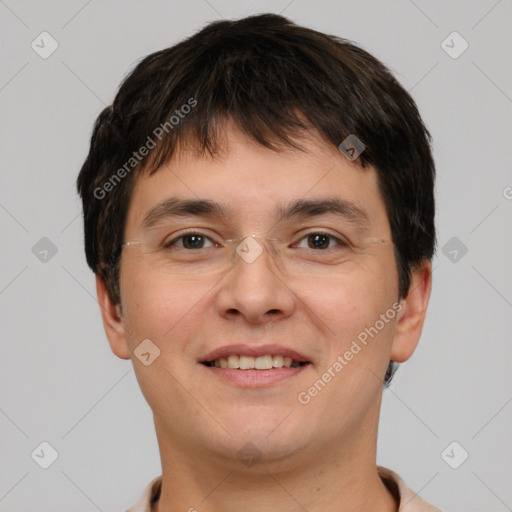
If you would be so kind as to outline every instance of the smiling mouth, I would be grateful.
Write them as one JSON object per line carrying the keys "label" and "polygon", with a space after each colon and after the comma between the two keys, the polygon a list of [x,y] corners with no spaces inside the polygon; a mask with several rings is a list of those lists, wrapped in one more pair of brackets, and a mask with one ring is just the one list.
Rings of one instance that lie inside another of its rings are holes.
{"label": "smiling mouth", "polygon": [[284,367],[291,368],[296,368],[310,364],[310,361],[296,361],[289,357],[281,355],[267,355],[255,357],[240,355],[231,355],[227,357],[223,357],[210,361],[204,361],[200,364],[210,367],[244,370],[270,370]]}

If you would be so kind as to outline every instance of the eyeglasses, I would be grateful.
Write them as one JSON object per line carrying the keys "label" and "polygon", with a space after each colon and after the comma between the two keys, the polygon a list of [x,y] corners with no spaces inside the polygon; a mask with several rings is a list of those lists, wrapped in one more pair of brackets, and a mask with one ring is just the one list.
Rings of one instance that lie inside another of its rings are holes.
{"label": "eyeglasses", "polygon": [[265,252],[277,268],[283,275],[320,274],[332,273],[375,255],[378,249],[392,242],[379,238],[366,238],[355,242],[322,230],[314,230],[286,239],[264,237],[253,234],[234,239],[224,239],[218,235],[199,229],[193,228],[165,237],[162,232],[149,230],[138,240],[123,243],[121,247],[129,247],[133,248],[149,270],[164,274],[188,277],[214,274],[220,272],[227,271],[239,261],[243,264],[252,264],[261,258]]}

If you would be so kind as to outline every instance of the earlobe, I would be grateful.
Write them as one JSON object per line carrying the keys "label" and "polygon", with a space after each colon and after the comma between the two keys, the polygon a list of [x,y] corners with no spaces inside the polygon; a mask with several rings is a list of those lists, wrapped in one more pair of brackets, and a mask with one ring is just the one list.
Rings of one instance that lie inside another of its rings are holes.
{"label": "earlobe", "polygon": [[397,362],[403,362],[409,359],[412,355],[418,344],[421,335],[431,291],[432,277],[431,261],[425,261],[413,269],[411,275],[411,282],[407,296],[402,301],[402,308],[399,314],[395,330],[395,335],[392,347],[391,355],[391,359]]}
{"label": "earlobe", "polygon": [[121,359],[130,359],[130,352],[127,340],[121,305],[113,303],[107,291],[104,279],[100,275],[96,274],[96,287],[98,300],[100,308],[104,327],[112,352]]}

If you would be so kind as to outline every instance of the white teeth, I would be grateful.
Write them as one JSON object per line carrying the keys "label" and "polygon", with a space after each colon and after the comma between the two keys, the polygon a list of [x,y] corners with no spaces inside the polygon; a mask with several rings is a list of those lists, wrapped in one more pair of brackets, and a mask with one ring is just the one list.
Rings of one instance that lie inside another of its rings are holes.
{"label": "white teeth", "polygon": [[226,358],[224,357],[214,360],[212,365],[218,368],[243,369],[241,370],[251,369],[266,370],[274,368],[291,367],[295,367],[299,366],[299,363],[294,363],[291,357],[286,357],[282,355],[267,355],[255,357],[240,355],[231,355]]}
{"label": "white teeth", "polygon": [[255,358],[255,368],[264,370],[266,369],[270,369],[273,367],[273,363],[272,356],[270,355],[265,355],[267,356],[262,356]]}
{"label": "white teeth", "polygon": [[228,368],[236,369],[240,368],[239,360],[239,356],[235,355],[230,355],[228,358]]}
{"label": "white teeth", "polygon": [[274,355],[272,358],[272,366],[275,368],[279,368],[283,366],[283,359],[284,359],[282,355]]}
{"label": "white teeth", "polygon": [[239,356],[239,359],[240,369],[244,370],[247,369],[254,369],[255,367],[255,361],[254,357],[246,356]]}

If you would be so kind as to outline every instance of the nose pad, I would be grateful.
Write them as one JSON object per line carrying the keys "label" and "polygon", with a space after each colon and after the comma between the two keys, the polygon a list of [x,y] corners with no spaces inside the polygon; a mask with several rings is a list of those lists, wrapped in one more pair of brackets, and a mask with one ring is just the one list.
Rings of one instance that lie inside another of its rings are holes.
{"label": "nose pad", "polygon": [[248,235],[239,241],[235,241],[235,249],[232,254],[232,261],[234,261],[237,256],[244,260],[248,264],[252,263],[258,259],[265,250],[274,258],[279,254],[279,252],[276,246],[277,239],[266,238],[255,235]]}

